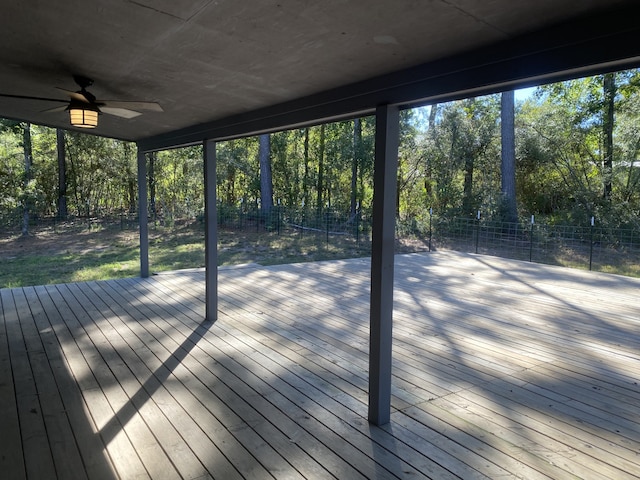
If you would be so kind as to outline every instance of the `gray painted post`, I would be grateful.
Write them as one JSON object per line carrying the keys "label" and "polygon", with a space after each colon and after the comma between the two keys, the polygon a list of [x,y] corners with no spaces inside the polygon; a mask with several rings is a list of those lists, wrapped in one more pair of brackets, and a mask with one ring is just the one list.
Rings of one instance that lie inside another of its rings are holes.
{"label": "gray painted post", "polygon": [[217,210],[216,187],[216,142],[211,140],[206,140],[203,145],[204,165],[205,203],[205,320],[212,322],[217,321],[218,301],[218,297],[217,278],[218,274],[217,261]]}
{"label": "gray painted post", "polygon": [[143,278],[149,277],[149,251],[148,228],[148,204],[147,181],[147,176],[146,153],[138,148],[137,155],[138,177],[138,211],[139,223],[140,245],[140,276]]}
{"label": "gray painted post", "polygon": [[368,419],[372,424],[383,425],[390,422],[392,347],[392,329],[396,200],[399,134],[399,109],[394,106],[381,106],[376,109],[376,122],[372,242],[370,316],[370,358],[369,381],[369,408]]}

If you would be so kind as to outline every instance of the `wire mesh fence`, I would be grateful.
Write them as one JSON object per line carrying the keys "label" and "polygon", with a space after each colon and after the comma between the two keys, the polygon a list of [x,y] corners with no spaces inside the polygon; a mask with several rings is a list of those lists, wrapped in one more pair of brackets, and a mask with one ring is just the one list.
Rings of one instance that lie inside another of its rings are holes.
{"label": "wire mesh fence", "polygon": [[609,228],[595,225],[580,226],[572,225],[554,225],[539,223],[510,223],[459,218],[438,218],[432,233],[434,245],[445,248],[555,265],[560,265],[634,275],[640,274],[640,231],[632,229]]}
{"label": "wire mesh fence", "polygon": [[[417,239],[416,248],[431,250],[439,248],[498,256],[534,262],[635,275],[640,275],[640,231],[632,229],[617,229],[594,225],[581,226],[571,225],[555,225],[522,221],[515,223],[454,217],[427,217],[398,219],[395,236],[401,241],[411,238]],[[371,217],[360,212],[352,214],[329,210],[314,211],[276,206],[267,213],[256,207],[252,209],[232,208],[221,205],[218,210],[218,221],[221,228],[254,229],[258,232],[267,231],[285,235],[314,236],[322,243],[354,242],[365,252],[369,251],[371,239]]]}
{"label": "wire mesh fence", "polygon": [[[528,222],[508,223],[483,219],[440,216],[432,216],[428,214],[420,218],[402,218],[397,221],[396,236],[402,251],[446,249],[498,256],[534,262],[640,276],[640,229],[617,229],[596,225],[557,225]],[[258,235],[276,235],[293,240],[304,240],[305,245],[313,244],[338,250],[343,249],[346,255],[366,255],[370,253],[372,220],[370,215],[360,212],[352,213],[329,209],[315,210],[274,206],[268,212],[256,206],[231,206],[218,203],[216,215],[220,231],[243,232]],[[53,218],[35,218],[31,221],[39,226],[48,225],[54,232],[65,233],[70,231],[110,229],[117,230],[134,230],[138,228],[138,215],[123,212],[119,215],[101,218],[88,217],[61,220]],[[150,215],[150,227],[172,228],[176,221]],[[204,231],[204,218],[201,214],[194,223],[194,228]]]}
{"label": "wire mesh fence", "polygon": [[370,241],[370,227],[371,223],[369,217],[363,218],[361,211],[353,214],[327,209],[320,211],[287,208],[279,206],[272,207],[268,212],[257,207],[247,208],[219,205],[217,215],[219,227],[224,228],[273,232],[280,234],[306,236],[314,236],[329,243],[333,240],[339,239],[366,243]]}

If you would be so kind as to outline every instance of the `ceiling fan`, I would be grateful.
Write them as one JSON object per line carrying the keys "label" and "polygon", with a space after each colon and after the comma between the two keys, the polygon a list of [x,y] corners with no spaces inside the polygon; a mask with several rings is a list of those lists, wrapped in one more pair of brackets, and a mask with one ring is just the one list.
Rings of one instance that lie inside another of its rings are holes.
{"label": "ceiling fan", "polygon": [[56,102],[66,104],[44,111],[48,112],[54,112],[69,111],[71,126],[83,128],[95,128],[98,123],[98,115],[102,113],[128,119],[142,115],[141,111],[163,112],[162,108],[158,103],[141,101],[111,101],[99,100],[86,89],[94,83],[92,79],[78,75],[74,75],[74,80],[81,89],[77,92],[55,87],[69,95],[69,100],[51,98],[5,94],[0,93],[0,97]]}

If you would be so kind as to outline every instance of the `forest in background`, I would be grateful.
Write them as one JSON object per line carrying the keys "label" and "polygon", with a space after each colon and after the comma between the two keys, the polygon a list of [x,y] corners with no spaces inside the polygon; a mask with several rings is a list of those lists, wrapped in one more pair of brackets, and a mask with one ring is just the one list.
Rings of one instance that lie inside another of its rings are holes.
{"label": "forest in background", "polygon": [[[640,195],[640,71],[631,70],[538,87],[530,97],[509,107],[510,93],[471,98],[401,112],[401,137],[399,157],[397,212],[399,220],[425,220],[430,213],[445,218],[475,218],[480,211],[483,219],[527,222],[531,215],[550,224],[588,225],[592,216],[598,224],[614,228],[640,229]],[[371,210],[373,186],[374,120],[373,116],[217,143],[217,192],[220,210],[258,208],[265,213],[274,205],[320,215],[327,211],[340,212],[351,218],[357,213],[366,216]],[[116,217],[137,212],[136,148],[132,143],[4,120],[0,123],[0,222],[4,228],[28,231],[29,223],[48,218]],[[196,146],[153,153],[148,156],[149,216],[166,224],[203,215],[204,201],[202,148]]]}

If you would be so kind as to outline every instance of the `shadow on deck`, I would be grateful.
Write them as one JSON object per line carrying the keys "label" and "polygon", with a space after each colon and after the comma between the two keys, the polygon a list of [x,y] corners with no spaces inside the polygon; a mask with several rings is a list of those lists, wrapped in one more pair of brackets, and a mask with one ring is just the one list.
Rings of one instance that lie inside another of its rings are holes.
{"label": "shadow on deck", "polygon": [[640,400],[640,307],[637,302],[640,280],[474,255],[442,252],[396,256],[392,422],[381,429],[367,423],[369,262],[363,259],[220,270],[220,319],[214,324],[203,323],[204,273],[187,271],[153,277],[0,290],[2,321],[0,330],[0,469],[10,478],[452,478],[637,478],[640,471],[640,422],[637,411]]}

